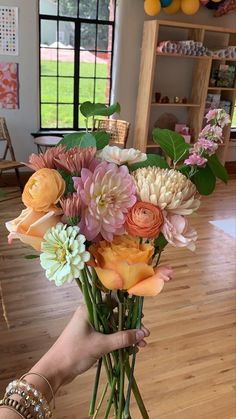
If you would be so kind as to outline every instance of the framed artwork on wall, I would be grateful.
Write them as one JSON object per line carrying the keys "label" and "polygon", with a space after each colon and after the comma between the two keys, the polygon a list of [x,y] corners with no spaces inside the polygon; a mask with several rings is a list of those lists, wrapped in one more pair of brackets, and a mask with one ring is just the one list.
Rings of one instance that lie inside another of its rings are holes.
{"label": "framed artwork on wall", "polygon": [[19,92],[18,69],[18,63],[0,62],[0,109],[19,109]]}
{"label": "framed artwork on wall", "polygon": [[18,55],[18,7],[0,6],[0,35],[1,33],[0,40],[0,55]]}

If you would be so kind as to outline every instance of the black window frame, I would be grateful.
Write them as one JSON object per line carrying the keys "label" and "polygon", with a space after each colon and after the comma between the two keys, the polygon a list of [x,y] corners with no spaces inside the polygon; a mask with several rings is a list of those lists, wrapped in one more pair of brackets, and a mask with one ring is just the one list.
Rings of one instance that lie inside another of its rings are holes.
{"label": "black window frame", "polygon": [[[116,13],[116,0],[114,0],[114,20],[104,20],[98,18],[99,10],[99,0],[97,0],[96,19],[83,18],[79,17],[79,0],[78,1],[78,12],[77,17],[61,16],[59,8],[59,1],[57,7],[57,15],[51,15],[39,13],[39,114],[40,132],[58,132],[83,131],[84,127],[79,127],[79,107],[81,103],[79,101],[79,84],[81,79],[94,79],[93,100],[95,102],[96,86],[96,80],[109,80],[109,100],[107,104],[110,104],[112,87],[113,62],[114,54],[115,23]],[[59,25],[61,21],[74,23],[75,32],[74,33],[74,74],[71,78],[74,80],[73,99],[73,128],[66,127],[64,128],[58,127],[59,115],[59,105],[68,105],[68,103],[59,102],[59,87],[58,79],[63,76],[59,76],[59,64],[58,53],[59,49],[58,44],[56,48],[57,52],[57,76],[46,76],[41,74],[41,22],[44,20],[57,22],[57,42],[59,42]],[[96,28],[95,49],[89,51],[93,51],[95,55],[95,72],[94,77],[90,77],[80,76],[80,57],[81,43],[80,45],[81,24],[95,24]],[[57,77],[57,102],[42,102],[41,77]],[[106,50],[97,49],[97,43],[98,25],[106,25],[112,27],[112,33],[111,50]],[[43,104],[51,104],[56,105],[56,116],[57,114],[56,123],[57,127],[42,127],[42,120],[41,105]],[[109,77],[96,77],[97,53],[104,53],[110,53],[110,73]],[[39,11],[40,9],[40,0],[39,1]]]}

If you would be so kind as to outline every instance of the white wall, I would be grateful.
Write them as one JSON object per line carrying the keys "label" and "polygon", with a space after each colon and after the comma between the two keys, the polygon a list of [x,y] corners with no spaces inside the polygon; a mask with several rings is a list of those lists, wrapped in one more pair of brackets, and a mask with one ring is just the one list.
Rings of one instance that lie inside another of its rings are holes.
{"label": "white wall", "polygon": [[[116,42],[120,45],[116,52],[116,65],[114,71],[114,99],[120,102],[122,111],[121,117],[131,122],[131,130],[128,145],[132,146],[133,138],[133,130],[135,119],[135,105],[137,97],[140,59],[140,51],[141,47],[143,26],[144,20],[153,19],[158,19],[188,22],[219,26],[229,28],[236,28],[236,12],[214,19],[212,10],[205,8],[201,8],[199,12],[193,16],[187,16],[180,12],[174,15],[169,16],[162,12],[154,18],[150,18],[144,13],[143,6],[143,0],[118,0],[117,18],[118,24],[116,28],[117,33]],[[165,77],[173,77],[173,70],[170,68]]]}
{"label": "white wall", "polygon": [[19,92],[20,104],[20,108],[14,110],[0,109],[0,115],[6,118],[8,127],[14,147],[17,159],[21,161],[26,161],[29,154],[34,151],[33,140],[30,133],[38,128],[38,77],[38,15],[37,0],[0,0],[0,6],[15,6],[19,7],[19,56],[14,56],[0,55],[0,61],[13,62],[19,63],[19,79],[20,87]]}
{"label": "white wall", "polygon": [[[6,117],[9,129],[13,142],[17,158],[22,161],[26,161],[29,154],[36,150],[33,144],[33,140],[30,133],[37,130],[39,126],[38,91],[38,0],[0,0],[0,5],[15,6],[19,6],[19,56],[0,56],[0,61],[10,61],[19,63],[20,94],[20,109],[16,110],[0,110],[0,115]],[[136,99],[137,95],[139,71],[140,51],[142,37],[143,21],[148,18],[143,11],[143,0],[118,0],[118,4],[117,15],[118,19],[116,45],[119,45],[119,49],[116,47],[116,69],[114,77],[115,98],[122,104],[122,112],[121,117],[130,121],[133,129],[134,124]],[[192,17],[187,17],[182,14],[178,14],[172,17],[173,20],[182,20],[228,27],[236,27],[235,13],[221,18],[213,18],[212,13],[206,9],[202,9],[198,14]],[[168,19],[171,18],[161,13],[158,18]],[[131,134],[130,145],[132,141],[132,129]]]}

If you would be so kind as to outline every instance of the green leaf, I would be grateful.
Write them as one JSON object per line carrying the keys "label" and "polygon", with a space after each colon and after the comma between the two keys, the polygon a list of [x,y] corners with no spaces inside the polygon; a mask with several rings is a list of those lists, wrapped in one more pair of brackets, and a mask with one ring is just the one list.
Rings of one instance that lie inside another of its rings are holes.
{"label": "green leaf", "polygon": [[160,147],[165,153],[168,156],[175,162],[176,162],[185,158],[188,154],[188,153],[190,146],[189,144],[186,144],[184,139],[180,134],[170,130],[166,129],[155,128],[153,131],[153,136],[154,142],[158,144]]}
{"label": "green leaf", "polygon": [[216,154],[212,155],[213,156],[208,157],[208,165],[211,169],[215,176],[220,179],[225,183],[227,183],[229,178],[227,170],[225,168],[220,162]]}
{"label": "green leaf", "polygon": [[67,171],[60,169],[59,172],[63,178],[66,184],[65,195],[69,194],[67,193],[71,193],[75,192],[74,183],[72,177],[77,175],[78,176],[80,174],[72,174],[67,172]]}
{"label": "green leaf", "polygon": [[93,103],[89,101],[85,101],[87,102],[82,103],[80,107],[80,111],[82,115],[86,118],[88,118],[94,116],[109,116],[115,113],[120,113],[120,105],[118,102],[113,104],[110,106],[108,106],[102,103]]}
{"label": "green leaf", "polygon": [[30,259],[35,259],[41,257],[38,255],[28,255],[24,256],[24,258],[29,260]]}
{"label": "green leaf", "polygon": [[156,240],[155,238],[154,245],[155,249],[156,247],[157,253],[158,253],[162,252],[165,247],[168,243],[168,241],[167,241],[162,233],[161,232]]}
{"label": "green leaf", "polygon": [[164,158],[156,154],[147,154],[147,160],[146,160],[142,162],[135,163],[129,166],[130,170],[133,171],[138,169],[139,168],[151,166],[151,167],[153,166],[163,168],[169,168],[169,166],[165,159]]}
{"label": "green leaf", "polygon": [[205,167],[206,168],[199,168],[198,172],[191,178],[192,182],[196,185],[198,192],[202,195],[209,195],[214,191],[216,183],[216,177],[207,163]]}
{"label": "green leaf", "polygon": [[88,147],[96,147],[96,141],[95,137],[92,133],[84,132],[76,132],[78,133],[74,133],[66,135],[64,137],[60,142],[59,144],[64,145],[65,145],[67,149],[69,149],[75,147],[87,148]]}
{"label": "green leaf", "polygon": [[109,142],[110,134],[105,131],[94,131],[93,134],[96,140],[96,146],[98,150],[103,149],[107,144],[108,146]]}

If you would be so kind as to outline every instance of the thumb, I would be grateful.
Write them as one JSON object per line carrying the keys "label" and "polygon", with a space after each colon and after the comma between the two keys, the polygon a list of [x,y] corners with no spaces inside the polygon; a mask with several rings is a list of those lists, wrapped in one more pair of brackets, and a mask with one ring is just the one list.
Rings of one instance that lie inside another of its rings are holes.
{"label": "thumb", "polygon": [[145,333],[140,329],[134,329],[132,330],[122,331],[107,335],[103,335],[103,347],[104,349],[103,354],[119,349],[131,346],[139,342],[145,337]]}

